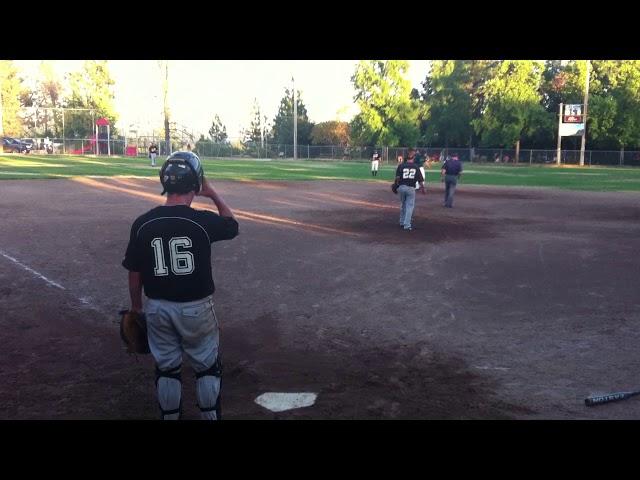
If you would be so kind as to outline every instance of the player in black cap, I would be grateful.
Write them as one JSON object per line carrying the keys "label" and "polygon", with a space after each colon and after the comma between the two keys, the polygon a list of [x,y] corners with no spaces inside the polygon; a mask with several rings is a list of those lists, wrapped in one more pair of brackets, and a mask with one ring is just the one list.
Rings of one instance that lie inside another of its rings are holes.
{"label": "player in black cap", "polygon": [[377,176],[377,175],[379,168],[380,154],[379,156],[378,150],[375,150],[372,156],[371,165],[371,172],[372,176]]}
{"label": "player in black cap", "polygon": [[[214,310],[213,294],[215,289],[211,264],[211,243],[231,239],[238,235],[238,224],[231,210],[205,177],[199,157],[191,152],[175,152],[165,162],[160,171],[160,180],[167,197],[165,205],[156,207],[136,219],[131,229],[129,242],[122,265],[129,271],[129,287],[132,311],[143,312],[142,288],[147,298],[144,310],[147,320],[149,347],[156,363],[156,385],[159,405],[163,419],[179,419],[182,410],[181,391],[181,369],[183,352],[187,356],[196,374],[197,401],[203,419],[220,420],[221,365],[218,357],[219,327]],[[218,213],[191,208],[191,203],[196,195],[209,198],[216,206]]]}

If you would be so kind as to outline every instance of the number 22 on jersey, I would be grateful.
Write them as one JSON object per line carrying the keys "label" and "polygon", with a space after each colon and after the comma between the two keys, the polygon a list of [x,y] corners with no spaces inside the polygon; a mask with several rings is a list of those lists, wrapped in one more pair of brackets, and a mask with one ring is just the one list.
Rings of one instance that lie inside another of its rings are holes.
{"label": "number 22 on jersey", "polygon": [[412,168],[413,169],[403,169],[403,179],[408,179],[406,178],[413,179],[414,179],[416,173],[416,169]]}
{"label": "number 22 on jersey", "polygon": [[[172,237],[169,241],[169,251],[171,270],[175,275],[187,275],[193,273],[194,269],[194,258],[192,252],[181,250],[192,246],[192,240],[188,237]],[[155,265],[154,272],[154,276],[167,276],[169,272],[166,265],[162,238],[159,237],[152,240],[151,245],[154,250]]]}

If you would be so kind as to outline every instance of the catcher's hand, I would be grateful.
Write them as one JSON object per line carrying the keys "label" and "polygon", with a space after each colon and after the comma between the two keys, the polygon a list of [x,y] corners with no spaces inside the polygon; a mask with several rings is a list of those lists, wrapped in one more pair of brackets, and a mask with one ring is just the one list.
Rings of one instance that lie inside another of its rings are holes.
{"label": "catcher's hand", "polygon": [[398,185],[395,183],[394,182],[391,186],[391,189],[394,194],[397,194],[398,192]]}
{"label": "catcher's hand", "polygon": [[120,334],[122,339],[125,344],[128,353],[148,354],[150,351],[148,341],[146,319],[144,313],[140,313],[133,311],[123,310],[119,312],[122,317],[120,324]]}

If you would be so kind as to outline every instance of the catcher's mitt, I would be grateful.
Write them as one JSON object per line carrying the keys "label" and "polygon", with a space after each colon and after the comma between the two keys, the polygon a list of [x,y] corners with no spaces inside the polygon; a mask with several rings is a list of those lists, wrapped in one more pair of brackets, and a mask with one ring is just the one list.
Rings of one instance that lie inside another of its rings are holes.
{"label": "catcher's mitt", "polygon": [[145,314],[127,310],[123,310],[119,312],[122,317],[120,324],[120,334],[122,339],[126,346],[128,353],[146,354],[150,353],[147,334],[146,318]]}
{"label": "catcher's mitt", "polygon": [[394,182],[391,186],[391,189],[394,194],[397,194],[398,192],[398,185],[395,183]]}

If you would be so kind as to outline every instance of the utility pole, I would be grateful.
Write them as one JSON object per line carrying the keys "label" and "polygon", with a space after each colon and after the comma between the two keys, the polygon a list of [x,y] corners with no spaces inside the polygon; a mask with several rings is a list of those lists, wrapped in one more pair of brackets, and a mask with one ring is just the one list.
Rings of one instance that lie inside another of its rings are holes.
{"label": "utility pole", "polygon": [[582,135],[581,143],[580,160],[580,166],[584,166],[584,159],[586,144],[586,130],[587,116],[588,102],[589,92],[590,70],[590,62],[588,59],[586,62],[586,74],[585,91],[583,111],[583,115],[584,129]]}
{"label": "utility pole", "polygon": [[165,139],[165,143],[167,151],[167,155],[171,155],[172,151],[170,133],[169,117],[168,96],[168,66],[169,61],[158,61],[162,74],[162,69],[164,69],[163,89],[164,105],[164,119]]}
{"label": "utility pole", "polygon": [[263,118],[264,124],[263,122],[263,127],[265,146],[265,158],[268,158],[268,138],[267,123],[267,119],[266,114]]}
{"label": "utility pole", "polygon": [[294,128],[293,126],[294,134],[294,160],[297,160],[297,106],[295,86],[295,81],[292,75],[293,95],[293,122]]}
{"label": "utility pole", "polygon": [[262,118],[260,118],[260,131],[261,147],[259,148],[264,148],[264,124],[262,120]]}
{"label": "utility pole", "polygon": [[561,125],[562,119],[563,103],[560,103],[559,106],[558,127],[558,133],[557,152],[557,156],[556,161],[557,165],[560,165],[561,147]]}

